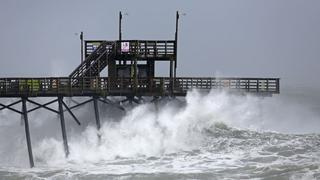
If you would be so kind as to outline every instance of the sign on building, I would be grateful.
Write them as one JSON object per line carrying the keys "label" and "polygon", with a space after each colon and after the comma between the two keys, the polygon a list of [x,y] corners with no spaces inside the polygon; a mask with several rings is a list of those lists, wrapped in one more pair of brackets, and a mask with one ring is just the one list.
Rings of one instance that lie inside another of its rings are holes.
{"label": "sign on building", "polygon": [[121,52],[125,52],[125,53],[129,52],[129,42],[121,42]]}

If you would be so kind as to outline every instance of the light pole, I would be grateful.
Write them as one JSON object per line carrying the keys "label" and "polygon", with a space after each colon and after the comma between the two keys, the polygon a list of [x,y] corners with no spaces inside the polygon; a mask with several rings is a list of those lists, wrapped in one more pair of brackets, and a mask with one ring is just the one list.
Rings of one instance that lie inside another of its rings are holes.
{"label": "light pole", "polygon": [[[174,71],[174,78],[176,78],[177,61],[177,53],[178,41],[178,37],[179,21],[180,15],[179,11],[176,11],[176,24],[175,39],[175,54],[176,52],[175,57],[175,63],[174,68],[175,66]],[[180,14],[183,16],[184,16],[187,14],[185,13]]]}
{"label": "light pole", "polygon": [[81,62],[82,64],[84,59],[83,52],[83,48],[84,42],[83,37],[83,33],[82,30],[80,34],[81,48]]}
{"label": "light pole", "polygon": [[[119,13],[119,41],[120,43],[119,44],[121,48],[122,34],[122,20],[123,16],[121,10]],[[124,61],[121,63],[125,65],[126,63],[126,61]],[[128,13],[123,14],[127,16],[128,16]]]}
{"label": "light pole", "polygon": [[[123,40],[122,39],[122,21],[123,15],[121,11],[119,13],[119,41]],[[125,16],[128,16],[128,13],[124,13]]]}
{"label": "light pole", "polygon": [[123,40],[122,39],[122,13],[120,10],[119,15],[119,41]]}

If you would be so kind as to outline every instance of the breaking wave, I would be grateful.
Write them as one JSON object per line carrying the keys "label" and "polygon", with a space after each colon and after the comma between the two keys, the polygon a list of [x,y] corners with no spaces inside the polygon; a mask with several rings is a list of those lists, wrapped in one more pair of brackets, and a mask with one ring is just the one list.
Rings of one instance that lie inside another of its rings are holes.
{"label": "breaking wave", "polygon": [[102,126],[99,133],[96,129],[89,105],[76,111],[83,124],[80,128],[67,117],[68,136],[70,151],[69,157],[65,159],[58,118],[54,115],[44,112],[30,115],[30,120],[34,155],[37,168],[21,170],[21,167],[27,167],[28,162],[23,127],[17,117],[6,111],[1,112],[0,137],[1,142],[0,159],[0,175],[9,173],[24,177],[39,179],[49,177],[55,179],[63,178],[88,179],[106,176],[138,179],[152,177],[158,177],[162,179],[182,179],[233,178],[266,178],[279,177],[296,179],[307,178],[305,179],[319,178],[320,137],[319,132],[320,126],[319,115],[310,108],[297,103],[293,103],[276,96],[272,98],[262,98],[251,96],[240,96],[224,92],[211,91],[208,95],[197,91],[189,92],[186,98],[156,103],[145,103],[128,109],[126,113],[118,116],[121,111],[109,106],[101,105],[99,109],[103,110]]}

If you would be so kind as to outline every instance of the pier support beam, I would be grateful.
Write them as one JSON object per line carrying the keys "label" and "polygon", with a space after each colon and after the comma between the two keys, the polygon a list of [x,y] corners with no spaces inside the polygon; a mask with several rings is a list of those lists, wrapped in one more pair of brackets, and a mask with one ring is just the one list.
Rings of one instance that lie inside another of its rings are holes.
{"label": "pier support beam", "polygon": [[61,125],[62,135],[64,147],[66,157],[68,157],[69,153],[69,150],[67,138],[66,129],[64,116],[63,103],[63,97],[58,97],[59,113],[60,117],[60,121]]}
{"label": "pier support beam", "polygon": [[126,109],[119,104],[123,102],[119,101],[121,102],[114,102],[106,98],[104,99],[99,98],[96,100],[98,100],[103,103],[107,104],[112,105],[123,111],[126,111],[124,110]]}
{"label": "pier support beam", "polygon": [[27,115],[28,113],[26,104],[27,98],[22,98],[22,113],[24,121],[25,131],[26,135],[26,139],[28,151],[30,167],[32,167],[30,168],[34,167],[34,163],[32,149],[30,134],[29,127],[28,119],[28,115]]}
{"label": "pier support beam", "polygon": [[136,98],[133,96],[127,96],[126,99],[125,99],[119,102],[123,103],[126,102],[128,102],[131,106],[133,103],[133,102],[137,104],[141,104],[141,101],[144,99],[141,97]]}

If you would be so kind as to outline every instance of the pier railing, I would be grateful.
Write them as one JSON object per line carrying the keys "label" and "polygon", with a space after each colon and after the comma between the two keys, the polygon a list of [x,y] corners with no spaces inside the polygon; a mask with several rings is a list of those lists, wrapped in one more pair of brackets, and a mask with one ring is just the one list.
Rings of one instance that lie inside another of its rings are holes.
{"label": "pier railing", "polygon": [[[125,56],[135,56],[140,58],[138,59],[148,59],[148,58],[168,60],[174,57],[175,57],[176,52],[175,51],[176,42],[173,40],[134,40],[112,41],[105,41],[97,40],[99,41],[91,40],[87,40],[89,41],[85,41],[85,56],[87,57],[95,51],[95,49],[99,48],[100,45],[104,43],[114,43],[116,44],[115,49],[115,56],[118,57],[125,58]],[[125,44],[128,47],[124,47]]]}
{"label": "pier railing", "polygon": [[[166,95],[185,96],[187,92],[192,89],[198,89],[202,91],[208,91],[212,89],[224,89],[229,91],[242,92],[270,95],[279,93],[280,89],[279,80],[278,78],[209,78],[201,77],[197,78],[191,77],[179,77],[174,80],[167,77],[158,77],[150,79],[140,79],[124,78],[116,79],[111,82],[111,79],[107,77],[85,78],[53,77],[48,78],[0,78],[0,97],[20,97],[25,96],[29,97],[46,96],[122,96],[130,95],[147,96],[159,96]],[[74,81],[80,82],[76,84],[73,84]]]}

